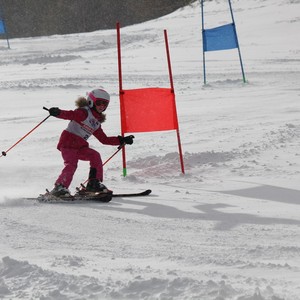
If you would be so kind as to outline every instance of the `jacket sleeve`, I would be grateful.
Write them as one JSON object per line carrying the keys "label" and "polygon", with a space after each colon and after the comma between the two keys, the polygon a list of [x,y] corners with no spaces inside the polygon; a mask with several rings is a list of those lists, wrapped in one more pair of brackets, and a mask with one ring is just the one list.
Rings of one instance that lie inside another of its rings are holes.
{"label": "jacket sleeve", "polygon": [[66,120],[73,120],[77,122],[81,122],[85,120],[87,117],[87,111],[84,109],[78,108],[80,109],[73,110],[75,111],[69,110],[71,111],[61,110],[61,111],[59,115],[56,117],[58,118]]}
{"label": "jacket sleeve", "polygon": [[118,137],[119,136],[115,136],[109,137],[106,135],[101,127],[99,127],[93,134],[102,144],[111,145],[116,145],[116,146],[120,145],[120,141]]}

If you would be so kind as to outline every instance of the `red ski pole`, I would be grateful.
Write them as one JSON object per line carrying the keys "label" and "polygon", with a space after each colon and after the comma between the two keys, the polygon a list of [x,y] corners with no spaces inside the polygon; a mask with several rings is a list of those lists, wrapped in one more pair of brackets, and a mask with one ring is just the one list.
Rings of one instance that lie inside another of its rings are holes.
{"label": "red ski pole", "polygon": [[125,145],[125,143],[121,144],[119,147],[118,145],[117,151],[116,151],[101,165],[103,166],[113,158]]}
{"label": "red ski pole", "polygon": [[[124,141],[122,144],[118,146],[117,151],[108,158],[102,165],[103,166],[115,156],[126,144]],[[135,136],[131,135],[132,138],[135,138],[133,137]]]}
{"label": "red ski pole", "polygon": [[[50,115],[48,116],[44,119],[31,130],[20,139],[13,145],[7,150],[6,151],[2,151],[2,155],[0,157],[5,156],[7,155],[7,151],[8,152],[17,145],[30,134],[43,123],[52,115],[48,114]],[[48,111],[50,110],[45,107],[42,108]]]}

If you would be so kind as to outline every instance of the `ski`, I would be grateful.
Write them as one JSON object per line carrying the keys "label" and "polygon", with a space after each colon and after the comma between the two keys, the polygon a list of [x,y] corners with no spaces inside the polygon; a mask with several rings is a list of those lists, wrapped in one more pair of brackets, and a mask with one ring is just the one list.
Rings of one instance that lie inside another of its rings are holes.
{"label": "ski", "polygon": [[149,189],[144,191],[135,193],[124,193],[114,194],[110,192],[108,193],[88,193],[86,194],[82,193],[77,193],[74,195],[69,195],[61,197],[57,197],[52,195],[48,192],[44,194],[39,195],[37,198],[24,198],[27,200],[34,200],[43,203],[74,203],[95,202],[99,202],[106,203],[110,202],[113,198],[120,197],[136,197],[145,196],[149,195],[152,191]]}
{"label": "ski", "polygon": [[113,199],[115,197],[134,197],[145,196],[149,195],[152,191],[149,189],[146,190],[142,192],[132,193],[128,193],[112,194]]}

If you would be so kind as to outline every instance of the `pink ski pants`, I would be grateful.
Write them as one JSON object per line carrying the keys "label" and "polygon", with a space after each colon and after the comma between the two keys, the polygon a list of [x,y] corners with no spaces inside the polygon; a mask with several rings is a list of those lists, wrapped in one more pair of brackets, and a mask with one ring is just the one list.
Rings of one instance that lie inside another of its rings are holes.
{"label": "pink ski pants", "polygon": [[60,149],[62,157],[64,161],[65,166],[57,180],[55,184],[61,184],[68,188],[72,182],[73,176],[77,168],[78,162],[79,160],[88,161],[90,162],[90,168],[96,168],[97,172],[96,178],[102,182],[103,180],[103,170],[101,157],[99,153],[95,150],[88,147],[78,149],[62,148]]}

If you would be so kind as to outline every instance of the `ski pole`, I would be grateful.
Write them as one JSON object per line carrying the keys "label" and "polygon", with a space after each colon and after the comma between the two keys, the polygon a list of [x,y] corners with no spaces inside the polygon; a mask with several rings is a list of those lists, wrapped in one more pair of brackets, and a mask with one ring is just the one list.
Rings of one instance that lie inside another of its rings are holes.
{"label": "ski pole", "polygon": [[[8,152],[18,144],[30,134],[43,123],[52,115],[48,114],[50,115],[48,116],[44,119],[31,130],[20,139],[13,145],[7,150],[6,151],[2,151],[2,155],[0,157],[5,156],[7,155],[7,151]],[[45,107],[43,107],[43,109],[49,111],[49,109]]]}
{"label": "ski pole", "polygon": [[[116,152],[104,162],[102,166],[103,166],[115,156],[126,144],[124,141],[121,145],[119,145]],[[131,135],[132,138],[135,138],[133,137],[135,136]]]}
{"label": "ski pole", "polygon": [[116,151],[101,165],[103,166],[107,163],[125,146],[125,143],[121,144],[119,147],[118,145],[117,151]]}

